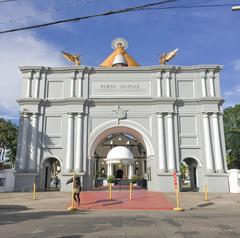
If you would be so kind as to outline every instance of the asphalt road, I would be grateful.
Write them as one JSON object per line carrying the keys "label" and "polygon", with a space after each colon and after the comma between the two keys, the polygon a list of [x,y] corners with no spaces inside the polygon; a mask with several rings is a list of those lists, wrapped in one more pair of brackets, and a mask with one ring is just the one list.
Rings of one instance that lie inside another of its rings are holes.
{"label": "asphalt road", "polygon": [[194,237],[215,238],[240,238],[240,214],[237,212],[225,213],[221,213],[209,210],[207,211],[190,211],[178,213],[170,211],[166,212],[160,211],[99,211],[79,211],[75,212],[59,211],[45,211],[39,212],[19,211],[8,209],[9,211],[1,212],[0,217],[0,237],[4,238],[21,237],[27,238],[32,237],[40,238],[44,237],[59,238],[81,238],[85,237],[98,238],[120,238],[129,237],[133,238],[146,237],[163,237],[190,238]]}
{"label": "asphalt road", "polygon": [[[167,237],[172,238],[236,238],[240,238],[240,194],[209,194],[210,198],[208,202],[204,201],[202,193],[185,193],[181,194],[181,205],[185,210],[184,212],[164,211],[150,211],[144,210],[140,211],[126,210],[79,210],[75,212],[70,212],[66,210],[71,194],[65,193],[51,193],[38,193],[38,199],[34,201],[30,193],[8,193],[0,194],[0,238],[27,238],[31,237],[36,238],[121,238],[129,237],[134,238],[163,238]],[[175,197],[173,193],[165,194],[168,199],[174,203]]]}

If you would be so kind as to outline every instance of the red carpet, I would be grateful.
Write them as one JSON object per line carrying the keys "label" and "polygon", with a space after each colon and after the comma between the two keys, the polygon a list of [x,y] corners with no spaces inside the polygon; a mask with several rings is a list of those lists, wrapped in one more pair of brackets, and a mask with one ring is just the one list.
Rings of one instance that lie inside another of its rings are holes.
{"label": "red carpet", "polygon": [[108,191],[93,191],[81,192],[81,204],[79,208],[80,209],[116,209],[139,210],[173,210],[173,204],[165,197],[163,193],[156,192],[152,192],[145,190],[137,190],[133,191],[132,196],[132,200],[129,200],[129,190],[116,191],[112,190],[112,200],[109,200],[109,195]]}

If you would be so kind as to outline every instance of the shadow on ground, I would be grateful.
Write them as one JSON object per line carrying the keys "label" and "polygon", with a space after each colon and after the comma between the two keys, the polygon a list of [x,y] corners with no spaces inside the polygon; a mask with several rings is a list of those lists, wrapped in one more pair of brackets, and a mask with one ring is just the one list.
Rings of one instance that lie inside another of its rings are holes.
{"label": "shadow on ground", "polygon": [[[76,214],[81,214],[83,215],[91,213],[89,211],[81,210],[80,212],[80,210],[69,212],[71,211],[53,211],[33,212],[20,212],[23,210],[13,210],[13,207],[11,210],[7,209],[3,212],[0,209],[0,225],[17,224],[15,223],[23,222],[29,220],[35,220],[42,219],[54,216],[59,216],[63,215],[66,216],[70,216]],[[5,207],[11,207],[6,205]],[[20,207],[22,206],[18,206],[16,207]],[[27,210],[28,208],[24,209]]]}

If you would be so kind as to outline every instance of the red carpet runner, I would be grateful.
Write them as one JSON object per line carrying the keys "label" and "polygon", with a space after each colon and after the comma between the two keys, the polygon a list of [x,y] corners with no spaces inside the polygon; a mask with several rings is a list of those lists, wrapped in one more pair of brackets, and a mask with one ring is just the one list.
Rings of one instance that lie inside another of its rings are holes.
{"label": "red carpet runner", "polygon": [[109,200],[109,196],[108,191],[93,191],[81,192],[81,204],[79,209],[111,209],[142,210],[173,210],[173,204],[165,197],[163,193],[156,192],[152,192],[145,190],[137,190],[133,191],[132,196],[132,200],[129,200],[129,190],[115,191],[113,189],[112,196],[112,200]]}

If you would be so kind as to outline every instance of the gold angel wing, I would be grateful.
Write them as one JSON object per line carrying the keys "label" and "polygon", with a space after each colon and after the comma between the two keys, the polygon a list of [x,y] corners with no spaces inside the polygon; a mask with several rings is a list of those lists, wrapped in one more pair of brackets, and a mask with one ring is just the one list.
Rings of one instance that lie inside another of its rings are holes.
{"label": "gold angel wing", "polygon": [[75,63],[75,65],[80,65],[80,55],[73,55],[69,53],[62,51],[61,51],[65,59],[66,59],[71,62]]}
{"label": "gold angel wing", "polygon": [[160,55],[160,64],[164,64],[169,61],[174,57],[175,57],[178,50],[178,48],[174,50],[167,53],[164,53]]}

